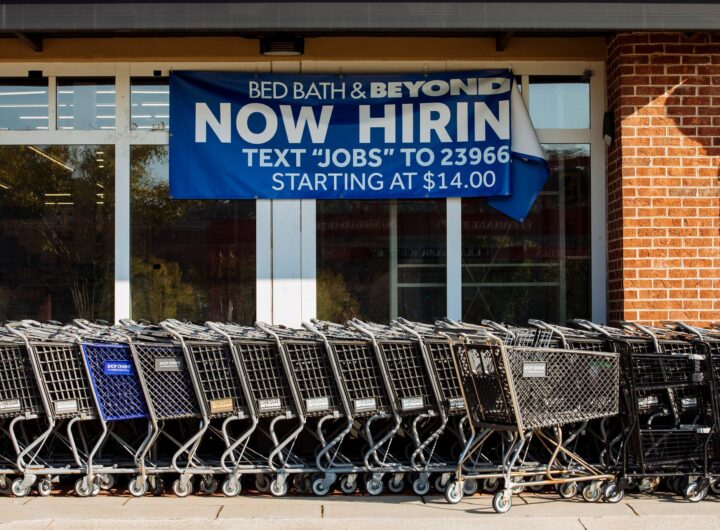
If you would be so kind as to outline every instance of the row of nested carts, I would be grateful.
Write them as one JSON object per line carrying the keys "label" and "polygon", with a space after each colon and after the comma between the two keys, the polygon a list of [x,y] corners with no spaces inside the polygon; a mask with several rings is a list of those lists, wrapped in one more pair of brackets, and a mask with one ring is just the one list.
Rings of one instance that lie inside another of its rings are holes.
{"label": "row of nested carts", "polygon": [[478,325],[448,320],[425,324],[399,319],[386,326],[353,319],[344,324],[313,320],[299,330],[259,323],[252,327],[212,322],[197,324],[168,319],[157,325],[127,321],[112,325],[77,320],[70,324],[19,321],[0,326],[0,491],[17,496],[50,495],[56,486],[73,483],[76,494],[85,498],[123,483],[132,495],[163,494],[169,486],[179,498],[191,493],[237,495],[244,486],[283,497],[290,490],[322,496],[336,490],[353,495],[362,487],[369,495],[410,490],[421,496],[436,488],[452,504],[480,491],[493,494],[493,508],[502,514],[510,509],[514,493],[553,490],[566,499],[579,494],[587,502],[618,502],[628,490],[652,492],[662,487],[695,502],[718,490],[720,332],[676,323],[655,329],[627,322],[614,328],[576,320],[570,328],[534,321],[522,328],[486,321]]}

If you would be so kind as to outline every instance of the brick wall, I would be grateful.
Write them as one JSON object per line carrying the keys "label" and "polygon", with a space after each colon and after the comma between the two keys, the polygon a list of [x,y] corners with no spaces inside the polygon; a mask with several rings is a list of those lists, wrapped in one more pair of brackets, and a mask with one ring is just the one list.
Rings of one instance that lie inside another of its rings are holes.
{"label": "brick wall", "polygon": [[664,33],[619,33],[609,44],[607,65],[608,87],[608,109],[615,112],[616,138],[608,154],[609,318],[653,323],[668,319],[704,323],[720,321],[720,184],[718,180],[720,159],[720,35]]}

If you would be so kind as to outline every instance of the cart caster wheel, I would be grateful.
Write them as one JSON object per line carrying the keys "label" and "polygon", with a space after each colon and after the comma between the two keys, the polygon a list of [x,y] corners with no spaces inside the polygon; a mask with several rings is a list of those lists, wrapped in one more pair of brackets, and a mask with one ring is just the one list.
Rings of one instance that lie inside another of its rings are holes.
{"label": "cart caster wheel", "polygon": [[383,481],[375,479],[371,479],[366,482],[366,489],[368,494],[374,496],[380,495],[383,490]]}
{"label": "cart caster wheel", "polygon": [[712,481],[710,485],[710,490],[713,494],[718,495],[720,495],[720,479],[714,481]]}
{"label": "cart caster wheel", "polygon": [[88,477],[78,479],[75,483],[74,488],[75,492],[79,497],[83,498],[91,496],[93,494],[94,484],[92,486],[90,483]]}
{"label": "cart caster wheel", "polygon": [[568,482],[560,484],[557,488],[557,491],[560,497],[564,499],[570,499],[576,496],[578,491],[578,486],[576,482]]}
{"label": "cart caster wheel", "polygon": [[37,492],[39,496],[44,497],[51,495],[53,486],[52,487],[52,482],[48,479],[43,479],[38,482],[37,487]]}
{"label": "cart caster wheel", "polygon": [[227,497],[235,497],[240,493],[241,489],[241,484],[239,478],[232,477],[228,477],[223,482],[221,488],[223,494]]}
{"label": "cart caster wheel", "polygon": [[152,486],[152,494],[155,496],[162,496],[165,492],[165,483],[163,479],[159,478],[155,478],[154,482]]}
{"label": "cart caster wheel", "polygon": [[184,481],[181,479],[177,479],[172,483],[172,488],[173,492],[176,496],[181,498],[186,497],[192,493],[193,487],[190,480]]}
{"label": "cart caster wheel", "polygon": [[440,493],[444,493],[446,490],[450,481],[446,482],[443,486],[442,476],[438,476],[435,480],[434,482],[434,486],[436,490]]}
{"label": "cart caster wheel", "polygon": [[353,495],[357,490],[357,481],[353,480],[353,481],[349,480],[348,477],[344,477],[340,483],[340,488],[343,493],[347,495]]}
{"label": "cart caster wheel", "polygon": [[135,477],[130,480],[128,484],[128,490],[132,496],[137,497],[142,497],[147,493],[148,489],[148,483],[146,479],[139,477]]}
{"label": "cart caster wheel", "polygon": [[708,492],[708,488],[701,488],[698,482],[693,482],[688,484],[684,490],[683,495],[685,499],[693,503],[699,502],[705,499]]}
{"label": "cart caster wheel", "polygon": [[544,487],[544,485],[533,485],[528,488],[533,492],[539,492],[543,491]]}
{"label": "cart caster wheel", "polygon": [[671,489],[679,495],[684,495],[685,490],[688,485],[688,480],[684,477],[675,477],[671,483]]}
{"label": "cart caster wheel", "polygon": [[499,488],[500,484],[498,479],[494,478],[490,478],[485,480],[484,478],[482,486],[484,491],[488,493],[492,493],[496,492]]}
{"label": "cart caster wheel", "polygon": [[101,490],[107,491],[113,488],[115,483],[115,479],[113,475],[105,474],[100,475],[100,479],[99,483]]}
{"label": "cart caster wheel", "polygon": [[324,480],[321,476],[313,480],[311,485],[312,491],[315,496],[321,497],[325,496],[329,493],[330,489],[329,485],[326,485]]}
{"label": "cart caster wheel", "polygon": [[463,496],[472,496],[476,494],[479,489],[479,482],[475,479],[465,479],[463,482]]}
{"label": "cart caster wheel", "polygon": [[593,503],[598,501],[602,495],[602,488],[598,482],[591,482],[584,487],[581,494],[583,499],[587,502]]}
{"label": "cart caster wheel", "polygon": [[292,481],[294,489],[300,494],[307,494],[311,491],[312,485],[311,480],[305,475],[299,474],[294,476]]}
{"label": "cart caster wheel", "polygon": [[522,484],[523,480],[521,478],[512,488],[512,494],[518,495],[524,492],[526,488],[526,486]]}
{"label": "cart caster wheel", "polygon": [[401,493],[404,489],[405,485],[402,477],[398,478],[397,479],[394,475],[388,482],[387,486],[389,491],[396,494]]}
{"label": "cart caster wheel", "polygon": [[271,482],[270,487],[270,492],[273,496],[277,497],[281,497],[287,495],[289,487],[287,481],[282,481],[278,478],[277,478]]}
{"label": "cart caster wheel", "polygon": [[270,489],[270,480],[268,476],[264,475],[257,475],[255,482],[255,486],[258,492],[267,493]]}
{"label": "cart caster wheel", "polygon": [[200,490],[203,495],[207,496],[211,496],[217,491],[218,487],[218,481],[213,477],[204,477],[200,484]]}
{"label": "cart caster wheel", "polygon": [[616,482],[612,481],[607,484],[603,492],[604,498],[606,502],[613,503],[617,503],[624,498],[624,490],[619,489]]}
{"label": "cart caster wheel", "polygon": [[430,488],[430,484],[428,480],[424,480],[419,478],[413,481],[412,488],[414,493],[419,496],[423,496],[427,494]]}
{"label": "cart caster wheel", "polygon": [[23,487],[22,484],[23,480],[20,478],[13,480],[11,487],[12,494],[16,497],[23,497],[27,496],[30,492],[31,487]]}
{"label": "cart caster wheel", "polygon": [[455,480],[448,483],[444,493],[446,501],[451,504],[455,504],[459,503],[462,499],[464,494],[464,483]]}
{"label": "cart caster wheel", "polygon": [[510,492],[506,490],[502,491],[499,491],[494,495],[492,505],[495,512],[500,514],[507,513],[510,509],[512,505],[512,497]]}

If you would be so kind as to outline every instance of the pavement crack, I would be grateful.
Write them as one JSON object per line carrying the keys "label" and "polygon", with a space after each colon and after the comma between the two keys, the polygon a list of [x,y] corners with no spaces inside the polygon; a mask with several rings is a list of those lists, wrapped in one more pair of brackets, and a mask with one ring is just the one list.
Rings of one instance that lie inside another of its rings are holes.
{"label": "pavement crack", "polygon": [[324,518],[324,514],[325,510],[324,508],[324,504],[321,504],[320,507],[321,514],[321,518]]}
{"label": "pavement crack", "polygon": [[220,515],[224,508],[224,505],[221,505],[218,510],[215,517],[216,521],[218,519]]}
{"label": "pavement crack", "polygon": [[640,517],[639,513],[636,511],[632,505],[628,503],[628,504],[625,505],[633,512],[635,516]]}
{"label": "pavement crack", "polygon": [[578,518],[578,521],[581,526],[582,526],[584,530],[588,530],[586,526],[584,524],[580,518]]}
{"label": "pavement crack", "polygon": [[123,503],[122,506],[126,506],[129,503],[132,498],[133,497],[131,497],[127,498]]}

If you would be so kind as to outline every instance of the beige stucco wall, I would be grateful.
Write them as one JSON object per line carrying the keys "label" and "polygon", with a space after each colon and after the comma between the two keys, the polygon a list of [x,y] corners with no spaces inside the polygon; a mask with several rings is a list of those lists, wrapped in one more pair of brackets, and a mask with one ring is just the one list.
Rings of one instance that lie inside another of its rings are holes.
{"label": "beige stucco wall", "polygon": [[[307,37],[305,41],[305,53],[302,59],[317,60],[373,60],[503,60],[604,60],[606,53],[605,41],[600,37],[577,38],[512,38],[504,52],[496,52],[494,38],[386,37]],[[207,61],[267,61],[268,57],[260,56],[258,40],[239,37],[187,37],[179,38],[52,38],[43,40],[43,51],[37,54],[17,38],[0,39],[0,62],[107,61],[153,61],[158,60]],[[284,59],[275,56],[272,61]],[[296,56],[286,60],[298,60]]]}

